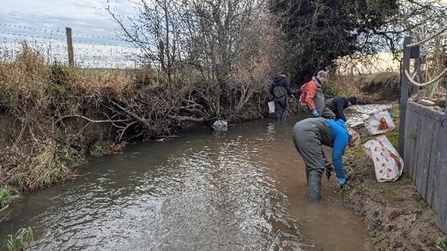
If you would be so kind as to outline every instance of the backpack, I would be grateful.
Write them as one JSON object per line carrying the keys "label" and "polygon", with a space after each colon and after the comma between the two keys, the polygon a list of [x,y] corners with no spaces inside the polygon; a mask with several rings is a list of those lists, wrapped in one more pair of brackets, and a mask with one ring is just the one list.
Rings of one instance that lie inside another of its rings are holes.
{"label": "backpack", "polygon": [[306,105],[307,104],[305,100],[306,100],[307,93],[306,86],[307,88],[307,83],[306,83],[302,85],[300,89],[301,94],[300,95],[299,101],[302,105]]}
{"label": "backpack", "polygon": [[285,87],[281,86],[275,86],[273,89],[273,95],[275,99],[279,99],[287,95],[287,91]]}

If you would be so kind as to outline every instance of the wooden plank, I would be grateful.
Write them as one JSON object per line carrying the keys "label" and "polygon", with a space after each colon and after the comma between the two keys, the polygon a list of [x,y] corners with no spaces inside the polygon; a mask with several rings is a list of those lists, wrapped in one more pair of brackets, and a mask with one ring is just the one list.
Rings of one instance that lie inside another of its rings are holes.
{"label": "wooden plank", "polygon": [[428,177],[426,201],[429,206],[436,212],[438,208],[438,203],[435,203],[435,199],[438,195],[437,190],[437,186],[439,186],[439,182],[438,177],[439,177],[440,161],[440,157],[441,143],[443,139],[440,135],[442,135],[442,127],[438,121],[434,120],[433,125],[432,141],[433,141],[432,147],[430,152],[431,156],[431,160],[430,165],[431,168]]}
{"label": "wooden plank", "polygon": [[[441,146],[441,153],[439,173],[439,181],[443,181],[439,183],[438,197],[439,207],[436,212],[438,217],[438,224],[443,231],[447,233],[447,174],[447,124],[442,127],[442,133],[439,135],[442,139],[440,146]],[[447,117],[447,112],[443,115]]]}
{"label": "wooden plank", "polygon": [[404,152],[404,157],[400,156],[404,159],[404,164],[407,170],[410,177],[413,177],[414,173],[415,173],[414,162],[415,151],[416,143],[414,139],[412,137],[412,131],[415,125],[415,113],[411,108],[412,103],[410,103],[406,110],[407,115],[406,120],[407,125],[406,130],[404,133],[404,145],[405,143]]}
{"label": "wooden plank", "polygon": [[[421,160],[422,155],[421,154],[423,142],[423,138],[421,134],[421,122],[422,124],[421,114],[416,110],[418,109],[414,109],[413,112],[415,117],[413,122],[414,126],[411,132],[409,133],[414,133],[413,138],[415,138],[415,146],[414,150],[415,154],[414,156],[412,166],[413,164],[413,173],[412,178],[413,182],[415,185],[418,192],[420,193],[419,180],[420,158]],[[412,108],[416,108],[418,107],[414,107]]]}
{"label": "wooden plank", "polygon": [[427,203],[429,202],[428,194],[432,192],[428,187],[429,179],[431,178],[430,173],[434,172],[434,167],[435,169],[434,162],[435,162],[434,157],[434,148],[438,148],[434,144],[433,132],[435,126],[434,125],[438,122],[433,118],[426,118],[424,121],[424,125],[422,131],[423,136],[426,140],[425,145],[426,149],[425,150],[423,165],[421,167],[423,170],[423,177],[421,177],[421,194]]}
{"label": "wooden plank", "polygon": [[417,155],[416,168],[416,176],[414,181],[416,186],[416,188],[420,195],[425,199],[425,195],[423,189],[423,179],[425,179],[425,173],[424,173],[427,163],[427,157],[428,153],[427,148],[430,149],[430,147],[427,143],[427,139],[424,128],[426,128],[427,124],[428,118],[424,118],[424,116],[419,114],[418,126],[417,139],[416,138],[417,143],[417,147],[416,151]]}

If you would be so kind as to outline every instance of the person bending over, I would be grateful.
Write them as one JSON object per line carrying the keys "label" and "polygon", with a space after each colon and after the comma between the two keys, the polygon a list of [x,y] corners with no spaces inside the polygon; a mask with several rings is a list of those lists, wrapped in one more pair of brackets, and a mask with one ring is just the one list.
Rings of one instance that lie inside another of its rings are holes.
{"label": "person bending over", "polygon": [[307,118],[296,123],[293,129],[293,141],[298,152],[305,162],[306,174],[308,185],[308,190],[311,200],[317,202],[321,201],[321,181],[322,175],[325,169],[325,162],[322,149],[322,144],[332,148],[332,159],[337,179],[340,185],[344,186],[346,182],[346,176],[343,169],[343,161],[342,157],[350,141],[351,137],[348,132],[346,125],[343,120],[333,120],[319,117],[321,118]]}
{"label": "person bending over", "polygon": [[341,119],[346,122],[347,120],[343,110],[357,103],[357,97],[353,96],[350,97],[335,97],[327,100],[326,103],[326,107],[330,109],[335,115],[335,120]]}

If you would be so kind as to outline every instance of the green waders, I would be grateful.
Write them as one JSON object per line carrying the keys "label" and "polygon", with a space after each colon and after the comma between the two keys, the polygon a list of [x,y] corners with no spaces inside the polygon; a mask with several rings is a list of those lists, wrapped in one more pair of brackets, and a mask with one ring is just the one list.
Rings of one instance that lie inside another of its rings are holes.
{"label": "green waders", "polygon": [[311,200],[317,202],[321,201],[321,178],[325,169],[321,143],[321,135],[331,135],[330,129],[327,125],[326,119],[322,118],[311,118],[300,121],[294,126],[293,133],[293,140],[297,150],[304,160],[306,167],[306,176],[308,183],[308,189]]}

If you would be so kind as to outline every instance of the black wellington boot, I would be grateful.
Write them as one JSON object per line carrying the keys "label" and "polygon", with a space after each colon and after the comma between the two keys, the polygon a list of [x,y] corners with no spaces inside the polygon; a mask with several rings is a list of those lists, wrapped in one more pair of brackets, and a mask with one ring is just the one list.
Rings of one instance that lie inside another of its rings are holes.
{"label": "black wellington boot", "polygon": [[309,175],[308,185],[308,189],[311,200],[315,202],[320,202],[321,200],[321,177],[317,176]]}

